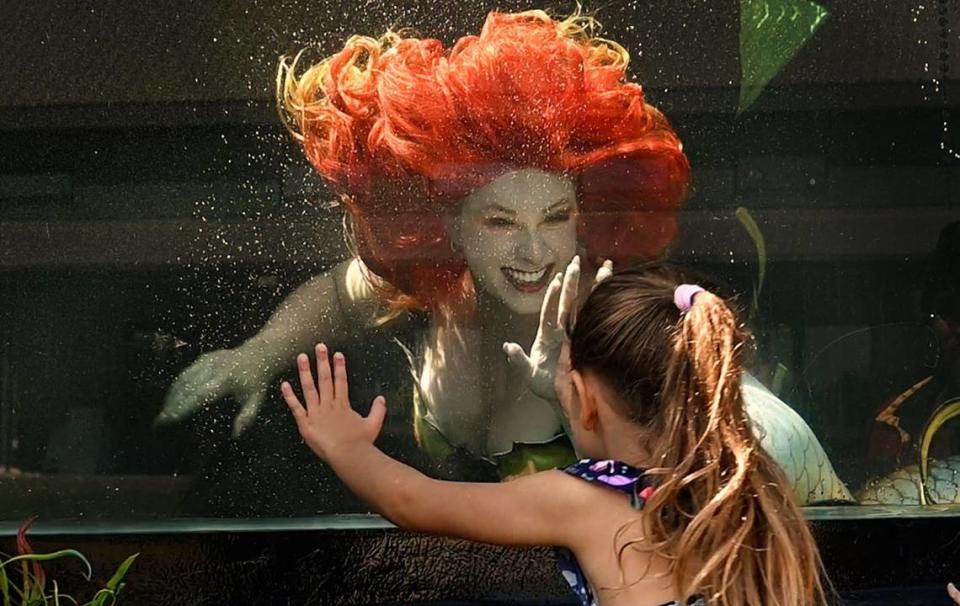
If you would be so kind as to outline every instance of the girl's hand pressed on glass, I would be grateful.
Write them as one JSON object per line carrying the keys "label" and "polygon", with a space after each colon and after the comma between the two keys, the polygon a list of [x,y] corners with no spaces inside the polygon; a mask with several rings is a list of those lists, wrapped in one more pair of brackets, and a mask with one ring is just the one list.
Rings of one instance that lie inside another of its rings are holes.
{"label": "girl's hand pressed on glass", "polygon": [[303,401],[298,398],[289,382],[281,383],[281,392],[296,421],[299,432],[306,443],[318,456],[328,461],[335,448],[357,442],[372,444],[380,433],[386,414],[385,397],[379,396],[375,399],[368,416],[364,417],[353,410],[350,404],[345,359],[339,352],[334,355],[332,369],[326,345],[320,344],[315,346],[317,383],[315,383],[308,356],[301,353],[296,359]]}

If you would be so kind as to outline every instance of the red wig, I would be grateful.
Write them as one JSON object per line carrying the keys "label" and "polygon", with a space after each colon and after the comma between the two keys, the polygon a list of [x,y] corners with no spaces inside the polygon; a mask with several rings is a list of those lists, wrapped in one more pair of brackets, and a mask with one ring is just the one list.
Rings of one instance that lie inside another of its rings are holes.
{"label": "red wig", "polygon": [[464,36],[447,52],[440,41],[389,33],[380,39],[353,36],[341,51],[296,76],[297,60],[282,62],[277,84],[280,112],[312,164],[343,199],[352,220],[357,253],[366,266],[393,286],[393,302],[408,308],[434,309],[464,293],[467,268],[464,259],[451,249],[442,215],[468,194],[511,169],[536,168],[570,176],[577,181],[579,212],[578,234],[590,260],[648,258],[659,255],[676,234],[676,212],[686,192],[690,170],[680,142],[663,114],[645,102],[641,86],[626,81],[627,53],[620,45],[590,35],[591,20],[576,16],[558,22],[540,10],[513,14],[490,12],[479,36]]}

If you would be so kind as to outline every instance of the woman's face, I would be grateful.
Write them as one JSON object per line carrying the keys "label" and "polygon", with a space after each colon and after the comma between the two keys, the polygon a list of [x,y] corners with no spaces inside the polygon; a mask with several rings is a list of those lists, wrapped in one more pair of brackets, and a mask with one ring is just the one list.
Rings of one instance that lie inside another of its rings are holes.
{"label": "woman's face", "polygon": [[571,178],[535,169],[525,169],[505,174],[465,198],[451,227],[451,239],[462,251],[478,288],[502,301],[512,311],[519,314],[538,314],[546,287],[553,275],[566,266],[576,253],[576,237],[577,211],[575,186]]}

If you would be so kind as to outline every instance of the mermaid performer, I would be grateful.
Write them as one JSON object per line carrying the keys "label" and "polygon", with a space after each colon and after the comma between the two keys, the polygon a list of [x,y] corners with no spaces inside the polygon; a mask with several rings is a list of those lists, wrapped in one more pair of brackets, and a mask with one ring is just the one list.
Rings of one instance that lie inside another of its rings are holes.
{"label": "mermaid performer", "polygon": [[[593,21],[578,15],[559,21],[538,10],[519,13],[490,13],[479,35],[464,36],[448,51],[440,41],[389,32],[379,39],[354,35],[339,52],[298,74],[301,57],[281,63],[278,85],[279,112],[313,166],[340,196],[349,220],[354,258],[303,284],[280,305],[263,329],[237,348],[204,354],[172,385],[159,420],[168,423],[186,418],[203,406],[230,395],[242,405],[233,427],[237,434],[254,421],[272,381],[296,354],[319,340],[335,345],[376,324],[382,336],[414,315],[427,318],[421,339],[408,350],[414,380],[414,430],[421,447],[440,457],[455,451],[493,463],[502,477],[566,464],[574,457],[552,405],[535,394],[503,355],[504,342],[532,343],[544,292],[553,275],[580,253],[586,266],[658,257],[676,234],[676,213],[688,187],[689,167],[679,139],[662,113],[646,102],[640,85],[627,81],[628,54],[619,44],[593,36]],[[791,409],[754,380],[744,380],[745,404],[766,449],[785,469],[802,503],[850,498],[809,426]]]}

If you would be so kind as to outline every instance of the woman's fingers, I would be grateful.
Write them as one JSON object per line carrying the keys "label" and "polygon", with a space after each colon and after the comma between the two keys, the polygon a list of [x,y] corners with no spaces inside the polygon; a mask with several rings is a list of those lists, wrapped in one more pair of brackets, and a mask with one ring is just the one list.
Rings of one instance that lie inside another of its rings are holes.
{"label": "woman's fingers", "polygon": [[281,393],[284,400],[288,406],[299,425],[301,419],[307,416],[307,412],[297,397],[292,387],[289,382],[283,381],[281,384]]}
{"label": "woman's fingers", "polygon": [[347,408],[350,406],[349,402],[348,383],[346,369],[346,363],[344,355],[338,352],[334,356],[334,384],[333,388],[334,396],[331,402]]}
{"label": "woman's fingers", "polygon": [[332,380],[329,356],[327,347],[323,343],[315,345],[315,352],[317,363],[317,374],[320,387],[320,401],[324,403],[332,403],[335,396],[335,388]]}
{"label": "woman's fingers", "polygon": [[519,344],[509,342],[503,344],[503,350],[508,359],[508,363],[526,374],[532,373],[533,365],[531,361]]}
{"label": "woman's fingers", "polygon": [[[233,428],[233,437],[238,438],[253,424],[263,404],[266,394],[264,391],[257,390],[244,401],[239,412],[234,419]],[[298,408],[303,412],[303,407],[297,399]]]}
{"label": "woman's fingers", "polygon": [[606,260],[601,266],[598,270],[595,279],[595,285],[612,276],[613,272],[613,262],[610,260]]}
{"label": "woman's fingers", "polygon": [[283,381],[281,384],[281,393],[284,400],[291,409],[295,416],[303,416],[306,412],[303,406],[289,382]]}
{"label": "woman's fingers", "polygon": [[551,281],[548,286],[541,308],[540,323],[540,330],[551,329],[557,328],[555,323],[558,313],[562,283],[562,274],[558,273]]}
{"label": "woman's fingers", "polygon": [[302,353],[297,356],[297,365],[300,384],[308,413],[311,413],[318,408],[320,403],[309,362],[309,357]]}

